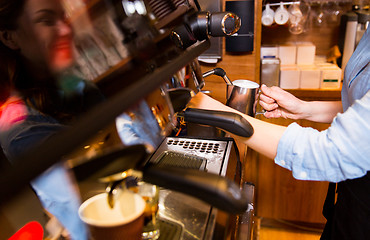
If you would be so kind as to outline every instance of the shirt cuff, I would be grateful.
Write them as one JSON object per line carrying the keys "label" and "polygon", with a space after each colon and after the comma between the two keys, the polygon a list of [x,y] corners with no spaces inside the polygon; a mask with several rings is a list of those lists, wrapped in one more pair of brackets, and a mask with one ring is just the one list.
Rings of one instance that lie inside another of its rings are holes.
{"label": "shirt cuff", "polygon": [[300,180],[309,180],[309,175],[305,169],[296,166],[302,166],[302,159],[298,157],[298,152],[295,151],[294,148],[297,136],[299,136],[298,132],[302,131],[303,128],[296,123],[291,123],[287,128],[279,142],[277,151],[277,155],[274,160],[276,164],[284,168],[289,170],[293,172],[293,177]]}

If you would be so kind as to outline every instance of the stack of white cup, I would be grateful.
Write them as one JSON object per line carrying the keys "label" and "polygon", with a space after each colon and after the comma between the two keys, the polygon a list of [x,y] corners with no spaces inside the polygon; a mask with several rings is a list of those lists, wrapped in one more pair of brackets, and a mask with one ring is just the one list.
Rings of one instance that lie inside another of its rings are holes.
{"label": "stack of white cup", "polygon": [[286,8],[283,3],[280,3],[280,5],[275,11],[272,9],[271,9],[269,4],[266,4],[266,6],[263,12],[262,13],[262,24],[265,26],[271,26],[274,22],[278,24],[279,25],[283,25],[287,23],[290,17],[288,10]]}

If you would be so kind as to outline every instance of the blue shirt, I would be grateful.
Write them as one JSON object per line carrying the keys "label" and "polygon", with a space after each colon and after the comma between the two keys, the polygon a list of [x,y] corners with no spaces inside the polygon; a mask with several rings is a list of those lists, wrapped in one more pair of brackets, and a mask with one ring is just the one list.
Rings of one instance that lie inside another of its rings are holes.
{"label": "blue shirt", "polygon": [[364,176],[370,169],[370,69],[369,60],[370,62],[370,32],[368,28],[346,66],[343,83],[342,92],[342,103],[344,112],[337,115],[328,129],[320,132],[314,129],[302,127],[295,123],[288,126],[279,143],[275,163],[292,171],[293,175],[296,179],[338,182],[348,179],[358,178]]}
{"label": "blue shirt", "polygon": [[122,114],[116,118],[116,128],[121,140],[124,144],[128,146],[136,144],[141,144],[150,145],[155,150],[160,144],[164,136],[161,134],[161,130],[156,119],[148,105],[143,99],[138,104],[134,106],[128,111]]}

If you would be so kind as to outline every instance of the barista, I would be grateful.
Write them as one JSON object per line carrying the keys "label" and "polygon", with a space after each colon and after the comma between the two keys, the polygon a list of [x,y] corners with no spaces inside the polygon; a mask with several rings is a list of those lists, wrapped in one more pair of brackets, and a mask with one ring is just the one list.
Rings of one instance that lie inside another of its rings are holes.
{"label": "barista", "polygon": [[[321,239],[368,239],[370,226],[369,218],[370,214],[370,154],[370,90],[370,32],[368,28],[347,65],[344,77],[341,102],[306,102],[299,99],[277,87],[269,88],[262,85],[261,90],[260,105],[266,109],[265,117],[281,117],[295,119],[305,119],[319,122],[332,123],[328,129],[320,132],[311,128],[304,128],[295,123],[285,127],[272,124],[247,116],[243,115],[252,125],[254,129],[254,135],[249,138],[242,138],[241,141],[245,142],[249,147],[275,160],[275,163],[292,171],[294,178],[302,180],[312,180],[338,182],[338,197],[334,207],[334,193],[328,193],[327,202],[324,214],[328,221]],[[189,107],[237,112],[200,92],[192,101]],[[333,199],[332,204],[329,199]]]}

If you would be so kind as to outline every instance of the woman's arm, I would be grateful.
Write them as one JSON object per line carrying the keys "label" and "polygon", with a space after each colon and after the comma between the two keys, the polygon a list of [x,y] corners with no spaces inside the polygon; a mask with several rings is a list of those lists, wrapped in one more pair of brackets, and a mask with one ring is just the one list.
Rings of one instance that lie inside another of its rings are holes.
{"label": "woman's arm", "polygon": [[358,100],[345,112],[337,116],[329,128],[321,132],[311,128],[304,128],[295,123],[285,127],[276,125],[253,118],[228,107],[204,94],[198,93],[191,101],[189,107],[205,109],[235,112],[241,115],[250,122],[254,129],[254,134],[249,138],[237,137],[243,142],[256,151],[270,158],[275,160],[275,163],[293,172],[293,176],[298,179],[307,180],[315,180],[336,182],[361,177],[365,175],[367,171],[370,171],[370,150],[369,146],[370,138],[370,124],[368,120],[370,117],[370,91],[361,99]]}
{"label": "woman's arm", "polygon": [[313,101],[311,102],[305,102],[307,110],[305,116],[301,119],[304,119],[316,122],[325,123],[331,123],[334,118],[338,113],[342,113],[343,112],[342,105],[341,101]]}
{"label": "woman's arm", "polygon": [[270,118],[278,118],[280,117],[294,119],[304,119],[317,122],[326,123],[331,123],[334,117],[339,113],[343,112],[342,105],[341,101],[314,101],[310,102],[301,100],[297,98],[291,94],[278,87],[272,87],[270,88],[264,85],[261,86],[260,105],[267,111],[264,115],[265,117]]}
{"label": "woman's arm", "polygon": [[286,127],[281,126],[269,123],[253,118],[225,105],[210,97],[202,93],[198,93],[191,101],[188,105],[188,107],[203,109],[215,110],[233,112],[240,114],[250,122],[254,129],[254,134],[249,138],[243,138],[242,141],[244,142],[251,148],[270,158],[274,159],[276,155],[277,151],[277,147],[281,137],[285,131]]}

